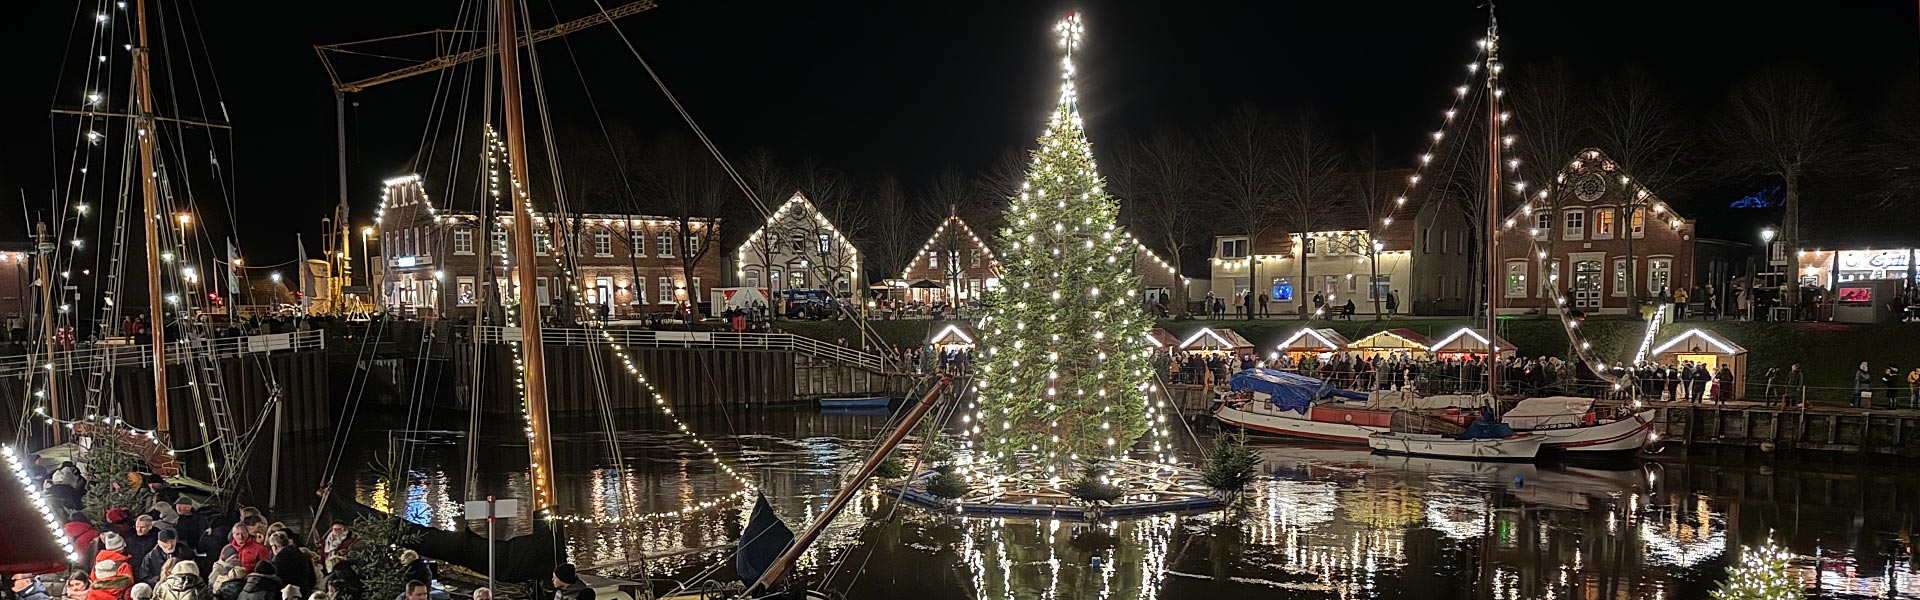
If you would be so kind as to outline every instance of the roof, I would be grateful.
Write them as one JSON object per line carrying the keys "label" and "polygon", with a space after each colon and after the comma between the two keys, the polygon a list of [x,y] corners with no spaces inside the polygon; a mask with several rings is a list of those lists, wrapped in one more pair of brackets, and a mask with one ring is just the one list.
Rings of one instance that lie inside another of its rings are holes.
{"label": "roof", "polygon": [[[1590,147],[1578,152],[1555,176],[1563,180],[1590,173],[1605,173],[1609,177],[1617,176],[1622,184],[1633,184],[1645,205],[1653,211],[1646,217],[1648,228],[1657,222],[1663,222],[1675,229],[1693,222],[1683,217],[1657,195],[1639,184],[1603,152],[1596,148]],[[1531,196],[1508,214],[1504,223],[1505,228],[1521,227],[1532,228],[1531,221],[1521,218],[1532,213],[1535,203],[1545,200],[1546,188],[1541,188],[1541,195]],[[1575,194],[1570,180],[1560,186],[1560,195]],[[1614,186],[1609,185],[1605,194],[1610,195],[1625,195]],[[1597,200],[1597,204],[1614,204],[1606,200]]]}
{"label": "roof", "polygon": [[977,338],[971,328],[957,324],[950,324],[929,338],[929,344],[937,346],[941,345],[956,344],[973,345]]}
{"label": "roof", "polygon": [[1430,350],[1433,340],[1414,330],[1401,328],[1378,331],[1353,342],[1347,346],[1353,349],[1380,350],[1404,349],[1413,350]]}
{"label": "roof", "polygon": [[29,456],[21,455],[12,446],[0,446],[9,475],[0,475],[0,513],[14,517],[15,533],[6,544],[0,544],[0,572],[40,574],[62,571],[71,562],[79,562],[79,557],[64,534],[48,503],[40,493],[27,470]]}
{"label": "roof", "polygon": [[1291,350],[1323,350],[1332,351],[1346,348],[1349,342],[1346,338],[1331,328],[1324,328],[1316,329],[1302,327],[1285,340],[1278,344],[1277,349],[1284,351]]}
{"label": "roof", "polygon": [[1178,347],[1182,350],[1193,349],[1215,349],[1228,350],[1253,348],[1253,344],[1237,333],[1230,329],[1218,329],[1207,327],[1198,331],[1182,342]]}
{"label": "roof", "polygon": [[1163,328],[1154,328],[1149,334],[1149,341],[1157,347],[1172,348],[1177,346],[1181,340]]}
{"label": "roof", "polygon": [[1728,355],[1746,354],[1746,349],[1732,342],[1718,333],[1712,331],[1694,328],[1681,333],[1655,347],[1650,354],[1657,355],[1669,353],[1706,353]]}
{"label": "roof", "polygon": [[[994,272],[1000,272],[999,259],[985,242],[983,238],[979,237],[957,213],[953,213],[940,223],[931,234],[915,256],[923,256],[930,252],[949,226],[955,227],[986,255],[990,269]],[[900,279],[907,279],[916,261],[910,260],[901,272]]]}
{"label": "roof", "polygon": [[858,252],[852,242],[820,212],[816,206],[799,191],[795,191],[789,200],[776,209],[763,225],[745,238],[746,240],[736,250],[736,261],[743,263],[752,245],[765,229],[781,219],[791,210],[803,210],[811,214],[818,223],[826,227],[838,242],[848,249],[856,265],[854,271],[858,272]]}
{"label": "roof", "polygon": [[[1463,327],[1431,345],[1431,349],[1436,352],[1455,352],[1486,353],[1488,339],[1485,329],[1472,329]],[[1512,344],[1500,337],[1493,336],[1493,345],[1502,355],[1514,353],[1515,348]]]}

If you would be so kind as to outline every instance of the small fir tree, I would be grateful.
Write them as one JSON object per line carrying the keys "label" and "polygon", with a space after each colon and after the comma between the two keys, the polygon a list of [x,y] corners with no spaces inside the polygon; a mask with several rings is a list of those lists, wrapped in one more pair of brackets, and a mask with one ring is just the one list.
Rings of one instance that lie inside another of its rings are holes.
{"label": "small fir tree", "polygon": [[[82,499],[83,512],[98,524],[105,523],[105,513],[112,508],[124,508],[137,513],[152,503],[145,488],[134,486],[128,475],[138,469],[142,459],[136,454],[121,448],[111,433],[95,435],[84,457],[84,470],[89,486]],[[111,432],[109,428],[99,427],[98,431]]]}
{"label": "small fir tree", "polygon": [[396,598],[402,593],[407,582],[406,565],[401,563],[400,556],[405,547],[417,543],[422,535],[399,517],[387,515],[363,515],[356,518],[350,528],[358,539],[349,550],[350,557],[363,580],[364,598],[377,599]]}
{"label": "small fir tree", "polygon": [[1225,433],[1216,437],[1207,457],[1202,477],[1203,483],[1212,489],[1229,494],[1238,493],[1253,481],[1258,460],[1247,446],[1245,432]]}
{"label": "small fir tree", "polygon": [[1146,399],[1149,350],[1145,344],[1150,325],[1137,298],[1139,279],[1131,272],[1136,245],[1116,225],[1118,208],[1098,172],[1077,105],[1071,56],[1082,30],[1077,17],[1071,15],[1058,26],[1065,50],[1060,98],[1043,133],[1018,196],[1012,198],[1002,233],[1005,274],[999,286],[986,294],[987,315],[981,322],[983,353],[979,386],[981,406],[973,421],[989,458],[1011,465],[1022,452],[1056,469],[1067,470],[1070,462],[1119,455],[1150,429]]}
{"label": "small fir tree", "polygon": [[1710,595],[1715,600],[1799,600],[1805,597],[1805,587],[1790,571],[1790,554],[1774,544],[1770,538],[1759,547],[1743,547],[1739,564],[1730,569],[1720,587]]}

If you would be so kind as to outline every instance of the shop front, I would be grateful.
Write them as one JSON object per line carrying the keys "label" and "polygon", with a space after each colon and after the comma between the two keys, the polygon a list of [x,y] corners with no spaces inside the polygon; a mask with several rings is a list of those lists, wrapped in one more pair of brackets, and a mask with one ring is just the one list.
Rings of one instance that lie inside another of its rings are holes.
{"label": "shop front", "polygon": [[1916,249],[1803,250],[1798,252],[1797,279],[1802,286],[1814,286],[1833,291],[1837,285],[1859,280],[1905,280],[1912,286]]}

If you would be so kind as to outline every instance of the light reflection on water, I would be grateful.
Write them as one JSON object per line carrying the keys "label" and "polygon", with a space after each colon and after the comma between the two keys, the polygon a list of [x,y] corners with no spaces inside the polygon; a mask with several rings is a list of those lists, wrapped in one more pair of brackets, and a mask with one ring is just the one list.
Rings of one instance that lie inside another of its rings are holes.
{"label": "light reflection on water", "polygon": [[[901,506],[892,522],[877,522],[895,510],[885,492],[869,485],[802,562],[802,570],[825,580],[827,565],[846,563],[825,585],[856,598],[990,599],[1009,598],[1496,598],[1501,599],[1704,598],[1744,543],[1755,544],[1770,535],[1797,555],[1796,573],[1819,598],[1920,598],[1911,557],[1888,550],[1909,540],[1916,516],[1916,477],[1886,470],[1857,474],[1849,489],[1868,496],[1857,501],[1831,490],[1830,474],[1755,473],[1746,465],[1632,465],[1619,469],[1477,464],[1375,456],[1357,448],[1262,444],[1264,477],[1229,511],[1102,523],[971,518]],[[627,466],[615,469],[599,455],[604,436],[581,434],[561,440],[560,500],[567,509],[607,523],[629,515],[676,509],[735,491],[695,448],[669,432],[637,429],[618,435]],[[706,436],[725,459],[757,483],[796,531],[819,514],[883,418],[777,413],[752,424],[760,434]],[[568,528],[566,548],[575,563],[601,566],[604,575],[638,578],[643,569],[657,580],[684,578],[731,557],[727,546],[744,525],[752,500],[745,499],[675,520]],[[463,494],[445,468],[459,469],[458,452],[425,453],[405,483],[404,512],[409,520],[447,529],[461,526],[456,499]],[[525,496],[526,480],[523,459],[484,466],[480,486]],[[355,481],[355,498],[381,508],[391,482],[365,472]],[[728,565],[717,576],[733,578]]]}

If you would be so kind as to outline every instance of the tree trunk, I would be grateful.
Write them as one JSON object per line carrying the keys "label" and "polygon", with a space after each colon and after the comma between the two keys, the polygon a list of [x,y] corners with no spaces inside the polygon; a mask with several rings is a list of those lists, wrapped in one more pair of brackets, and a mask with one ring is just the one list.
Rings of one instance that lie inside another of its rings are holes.
{"label": "tree trunk", "polygon": [[1374,311],[1374,320],[1378,321],[1383,319],[1381,308],[1382,299],[1375,289],[1375,283],[1378,278],[1378,252],[1372,248],[1373,243],[1370,236],[1368,249],[1370,260],[1370,277],[1368,282],[1369,294],[1373,299]]}
{"label": "tree trunk", "polygon": [[1300,319],[1305,320],[1314,316],[1309,309],[1311,297],[1303,292],[1308,291],[1307,247],[1308,233],[1303,231],[1301,243],[1297,248],[1299,252],[1299,281],[1295,284],[1296,294],[1301,299]]}
{"label": "tree trunk", "polygon": [[1637,320],[1641,318],[1641,314],[1638,308],[1638,295],[1637,260],[1634,248],[1634,233],[1632,225],[1634,215],[1645,208],[1635,206],[1633,202],[1629,202],[1622,228],[1626,238],[1627,280],[1626,284],[1627,292],[1627,307],[1631,318]]}
{"label": "tree trunk", "polygon": [[[1785,202],[1781,235],[1789,252],[1799,250],[1799,195],[1800,174],[1797,166],[1790,165],[1784,170]],[[1788,269],[1788,278],[1782,296],[1783,305],[1789,307],[1789,321],[1797,320],[1800,295],[1796,272],[1797,267]]]}

